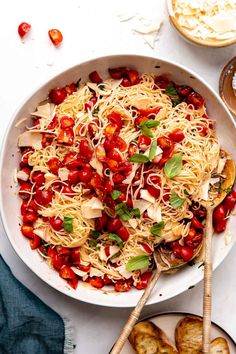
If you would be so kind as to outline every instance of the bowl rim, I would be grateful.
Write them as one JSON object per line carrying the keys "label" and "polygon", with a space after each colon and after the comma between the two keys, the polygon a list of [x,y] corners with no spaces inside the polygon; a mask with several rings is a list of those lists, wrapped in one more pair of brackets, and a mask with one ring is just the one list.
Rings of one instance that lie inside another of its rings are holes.
{"label": "bowl rim", "polygon": [[[40,85],[24,99],[22,103],[20,103],[14,113],[12,114],[3,138],[0,155],[0,169],[3,170],[3,164],[5,153],[7,146],[8,135],[13,127],[14,120],[20,111],[29,100],[41,89],[53,81],[56,81],[60,76],[64,75],[68,72],[76,69],[82,65],[86,65],[97,60],[106,62],[106,59],[115,58],[126,58],[128,63],[133,57],[139,58],[143,60],[150,59],[158,62],[158,60],[162,61],[188,73],[191,76],[202,83],[210,91],[213,96],[227,113],[228,117],[236,130],[236,123],[228,108],[219,95],[202,77],[192,70],[172,60],[162,57],[145,56],[137,54],[113,54],[105,56],[95,57],[67,68]],[[3,226],[8,239],[15,252],[25,265],[44,282],[56,290],[70,297],[83,302],[101,306],[123,308],[127,307],[129,308],[135,306],[135,304],[130,305],[125,303],[119,304],[108,304],[90,299],[81,298],[73,292],[68,293],[64,288],[59,287],[45,279],[38,269],[31,269],[31,262],[20,253],[8,227],[7,215],[6,215],[3,202],[3,192],[2,173],[0,176],[0,212]],[[162,302],[174,297],[188,290],[185,289],[180,292],[176,291],[165,298],[161,297],[157,300],[150,301],[145,305],[149,305]],[[194,286],[203,280],[203,274],[195,280]],[[220,265],[223,260],[219,261],[213,264],[213,271]],[[231,244],[227,246],[229,249],[227,254],[229,253],[235,243],[231,241]]]}
{"label": "bowl rim", "polygon": [[236,44],[236,36],[232,38],[220,40],[201,39],[198,38],[190,35],[178,22],[174,13],[173,6],[173,0],[167,0],[167,6],[169,15],[169,19],[174,28],[175,28],[184,39],[194,44],[199,46],[206,47],[219,48],[229,46]]}

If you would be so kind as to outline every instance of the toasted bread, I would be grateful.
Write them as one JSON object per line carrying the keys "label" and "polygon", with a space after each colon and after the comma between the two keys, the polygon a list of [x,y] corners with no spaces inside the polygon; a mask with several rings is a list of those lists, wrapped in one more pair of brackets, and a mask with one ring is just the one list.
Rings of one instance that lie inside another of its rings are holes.
{"label": "toasted bread", "polygon": [[211,342],[210,349],[210,353],[213,354],[230,354],[230,352],[227,341],[224,338],[218,337]]}
{"label": "toasted bread", "polygon": [[202,334],[203,328],[202,319],[196,316],[187,316],[179,321],[176,327],[175,331],[175,335],[176,345],[178,350],[180,354],[197,354],[201,353],[202,345]]}
{"label": "toasted bread", "polygon": [[177,354],[178,352],[173,344],[172,344],[163,331],[151,322],[147,321],[143,321],[135,325],[129,337],[130,342],[137,354]]}

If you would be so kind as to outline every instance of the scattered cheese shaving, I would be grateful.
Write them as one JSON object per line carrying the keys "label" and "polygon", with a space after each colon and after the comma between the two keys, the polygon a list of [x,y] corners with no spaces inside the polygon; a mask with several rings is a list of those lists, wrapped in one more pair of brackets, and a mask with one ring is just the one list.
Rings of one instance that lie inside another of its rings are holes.
{"label": "scattered cheese shaving", "polygon": [[143,189],[141,189],[140,192],[140,198],[145,200],[151,203],[155,203],[155,199],[147,190]]}
{"label": "scattered cheese shaving", "polygon": [[39,133],[31,131],[26,131],[20,135],[18,139],[18,146],[21,147],[32,147],[36,150],[40,150],[42,147],[41,140],[42,142],[42,135]]}
{"label": "scattered cheese shaving", "polygon": [[199,193],[199,197],[203,200],[207,201],[208,199],[208,194],[210,182],[210,178],[205,181],[203,183],[200,189]]}
{"label": "scattered cheese shaving", "polygon": [[123,265],[116,268],[116,269],[121,275],[123,277],[126,279],[128,279],[132,276],[132,272],[127,271],[125,266]]}
{"label": "scattered cheese shaving", "polygon": [[145,211],[147,210],[147,209],[151,204],[151,203],[145,200],[139,199],[133,199],[133,206],[134,208],[138,208],[139,209],[141,214]]}
{"label": "scattered cheese shaving", "polygon": [[95,157],[93,157],[90,162],[90,165],[96,170],[99,175],[103,177],[103,164]]}
{"label": "scattered cheese shaving", "polygon": [[63,167],[64,168],[59,168],[58,170],[58,174],[59,178],[63,181],[67,181],[68,179],[69,174],[69,170],[67,168]]}
{"label": "scattered cheese shaving", "polygon": [[162,221],[162,215],[161,208],[160,206],[152,205],[151,206],[147,208],[147,212],[149,217],[153,220],[158,223]]}
{"label": "scattered cheese shaving", "polygon": [[82,216],[87,219],[91,219],[96,218],[102,216],[102,211],[104,208],[102,203],[98,198],[94,197],[82,204],[81,208]]}

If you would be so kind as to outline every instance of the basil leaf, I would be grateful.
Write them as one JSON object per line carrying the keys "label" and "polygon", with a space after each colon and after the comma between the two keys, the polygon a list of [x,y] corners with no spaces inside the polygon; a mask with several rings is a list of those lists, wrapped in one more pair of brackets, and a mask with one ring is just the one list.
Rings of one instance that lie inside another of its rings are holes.
{"label": "basil leaf", "polygon": [[113,200],[117,200],[120,196],[120,195],[123,193],[118,190],[113,190],[111,193],[111,198],[112,196]]}
{"label": "basil leaf", "polygon": [[126,270],[130,271],[131,272],[137,270],[139,270],[144,269],[148,267],[150,262],[150,257],[146,255],[139,255],[132,258],[127,262],[126,266]]}
{"label": "basil leaf", "polygon": [[188,191],[189,190],[184,189],[184,194],[189,196],[190,195]]}
{"label": "basil leaf", "polygon": [[160,122],[152,120],[146,120],[142,122],[141,122],[139,126],[143,135],[145,135],[149,137],[153,137],[153,135],[150,129],[150,128],[154,128],[158,126],[160,123]]}
{"label": "basil leaf", "polygon": [[185,202],[186,198],[182,198],[178,196],[178,194],[174,192],[175,193],[171,193],[170,200],[170,202],[173,208],[176,209],[177,209]]}
{"label": "basil leaf", "polygon": [[142,154],[134,154],[133,156],[129,158],[130,163],[131,162],[144,163],[149,162],[149,158],[146,156]]}
{"label": "basil leaf", "polygon": [[105,85],[101,84],[99,84],[98,87],[100,90],[105,91]]}
{"label": "basil leaf", "polygon": [[181,171],[182,167],[182,163],[183,155],[180,153],[173,155],[165,164],[164,168],[164,172],[166,176],[167,177],[171,179],[172,178],[178,175]]}
{"label": "basil leaf", "polygon": [[177,100],[172,100],[172,106],[174,107],[178,105],[179,103],[180,105],[180,100],[175,99]]}
{"label": "basil leaf", "polygon": [[151,227],[150,232],[154,235],[159,237],[161,236],[161,232],[164,228],[164,222],[162,221],[160,222],[155,224]]}
{"label": "basil leaf", "polygon": [[151,162],[156,155],[157,144],[156,140],[154,140],[151,145],[150,148],[149,155],[149,159]]}
{"label": "basil leaf", "polygon": [[166,90],[165,89],[165,94],[172,98],[174,98],[178,99],[179,97],[179,96],[176,89],[173,84],[169,83],[171,84],[168,84]]}
{"label": "basil leaf", "polygon": [[73,232],[73,219],[74,218],[65,216],[64,219],[62,226],[64,229],[66,231],[70,233]]}
{"label": "basil leaf", "polygon": [[121,238],[117,235],[113,233],[109,233],[109,239],[117,242],[117,243],[120,248],[123,248],[123,242]]}
{"label": "basil leaf", "polygon": [[116,258],[120,255],[120,252],[115,253],[111,258],[110,256],[109,260],[112,260]]}
{"label": "basil leaf", "polygon": [[117,204],[115,208],[116,214],[124,221],[128,221],[131,217],[129,210],[129,209],[126,204],[122,202],[122,203]]}
{"label": "basil leaf", "polygon": [[100,241],[99,240],[93,239],[89,239],[89,245],[90,247],[94,247],[98,245],[96,244]]}
{"label": "basil leaf", "polygon": [[98,114],[100,108],[98,105],[98,107],[94,109],[92,113],[94,116]]}
{"label": "basil leaf", "polygon": [[150,128],[154,128],[158,126],[160,123],[159,121],[151,120],[145,120],[141,122],[139,126],[141,128],[146,127],[150,129]]}
{"label": "basil leaf", "polygon": [[99,231],[93,230],[90,232],[90,234],[93,239],[97,239],[100,235],[101,233]]}
{"label": "basil leaf", "polygon": [[135,209],[130,209],[131,214],[136,217],[139,218],[141,217],[140,209],[138,208],[133,208]]}

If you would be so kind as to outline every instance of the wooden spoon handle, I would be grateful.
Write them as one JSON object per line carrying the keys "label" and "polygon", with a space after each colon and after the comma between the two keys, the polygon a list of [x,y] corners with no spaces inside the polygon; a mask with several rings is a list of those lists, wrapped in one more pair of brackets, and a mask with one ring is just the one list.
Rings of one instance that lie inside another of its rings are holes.
{"label": "wooden spoon handle", "polygon": [[148,285],[133,311],[131,313],[123,329],[110,354],[119,354],[123,347],[135,324],[139,318],[141,312],[144,306],[148,299],[151,292],[160,276],[162,270],[156,269]]}
{"label": "wooden spoon handle", "polygon": [[205,237],[205,246],[204,281],[204,286],[203,309],[203,353],[206,354],[210,353],[211,329],[211,306],[212,306],[211,302],[212,294],[212,248],[211,243],[212,245],[212,239],[213,229],[212,222],[213,208],[207,208],[206,232]]}

